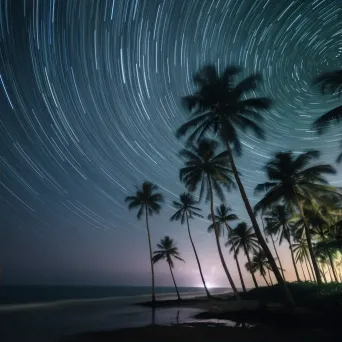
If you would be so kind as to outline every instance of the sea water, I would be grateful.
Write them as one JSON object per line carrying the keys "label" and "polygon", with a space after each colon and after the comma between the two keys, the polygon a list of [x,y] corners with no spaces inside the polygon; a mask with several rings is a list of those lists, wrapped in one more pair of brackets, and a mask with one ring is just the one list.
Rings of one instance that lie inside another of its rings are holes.
{"label": "sea water", "polygon": [[[135,305],[137,303],[151,300],[150,287],[127,286],[97,287],[91,286],[0,286],[0,342],[21,341],[57,341],[67,335],[84,332],[110,330],[127,327],[144,326],[152,323],[161,324],[170,324],[188,321],[201,310],[185,308],[157,308],[153,314],[151,308]],[[157,300],[176,299],[175,289],[171,287],[156,287]],[[179,287],[182,298],[188,298],[205,295],[203,288],[185,287]],[[209,290],[213,294],[226,292],[230,289],[217,288]]]}

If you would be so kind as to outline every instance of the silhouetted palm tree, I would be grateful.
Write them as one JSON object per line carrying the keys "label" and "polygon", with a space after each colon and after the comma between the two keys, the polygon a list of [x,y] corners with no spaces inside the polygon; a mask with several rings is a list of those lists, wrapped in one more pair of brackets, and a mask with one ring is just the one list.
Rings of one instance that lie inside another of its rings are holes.
{"label": "silhouetted palm tree", "polygon": [[219,144],[213,140],[203,139],[196,145],[192,145],[187,149],[182,150],[180,154],[185,159],[185,166],[180,171],[180,179],[185,185],[190,192],[195,192],[200,186],[199,197],[201,200],[205,191],[206,193],[206,200],[210,202],[210,209],[212,214],[213,222],[215,229],[215,235],[219,256],[224,270],[236,297],[240,302],[241,299],[228,269],[225,262],[222,252],[219,239],[219,233],[214,214],[214,201],[213,197],[215,192],[219,199],[223,201],[224,200],[224,196],[221,186],[225,187],[229,192],[233,185],[231,177],[232,172],[230,168],[227,156],[227,152],[216,153]]}
{"label": "silhouetted palm tree", "polygon": [[252,260],[246,263],[245,266],[246,270],[250,272],[250,273],[254,275],[258,270],[259,272],[263,278],[267,286],[271,285],[267,282],[266,275],[266,270],[267,272],[271,268],[266,257],[264,252],[261,250],[258,251],[253,253]]}
{"label": "silhouetted palm tree", "polygon": [[148,220],[148,216],[152,216],[154,213],[157,214],[160,212],[161,207],[160,203],[162,203],[164,199],[162,194],[154,192],[159,188],[157,186],[149,182],[145,181],[142,185],[141,189],[137,188],[136,196],[130,196],[126,197],[125,202],[129,202],[128,206],[129,210],[139,208],[138,212],[137,217],[139,221],[144,214],[146,218],[146,225],[148,236],[149,250],[150,254],[150,258],[152,277],[152,301],[155,302],[155,291],[154,270],[152,260],[152,253],[150,232],[149,227]]}
{"label": "silhouetted palm tree", "polygon": [[255,211],[264,210],[277,203],[282,202],[294,211],[294,207],[298,207],[301,217],[303,220],[305,233],[308,244],[309,250],[318,284],[322,283],[318,266],[315,257],[309,229],[304,213],[303,205],[305,200],[333,193],[333,189],[326,186],[327,182],[323,177],[324,174],[332,174],[336,173],[335,169],[330,165],[321,165],[309,166],[310,161],[319,157],[319,151],[309,151],[296,156],[291,152],[283,152],[277,153],[273,159],[266,164],[265,169],[269,181],[258,185],[255,189],[255,193],[266,192],[264,198],[257,203],[255,207]]}
{"label": "silhouetted palm tree", "polygon": [[[242,248],[247,258],[248,264],[252,264],[251,263],[249,252],[256,252],[260,247],[258,240],[254,232],[252,227],[248,227],[245,222],[241,222],[233,229],[231,234],[230,239],[226,244],[231,246],[231,251],[235,250],[237,255]],[[255,287],[258,288],[258,284],[256,280],[255,276],[253,272],[251,272],[252,277]]]}
{"label": "silhouetted palm tree", "polygon": [[[309,258],[308,246],[306,241],[305,238],[301,238],[301,239],[294,243],[293,245],[293,249],[296,260],[304,261],[306,266],[307,272],[309,276],[309,278],[315,279],[312,268],[310,273],[308,262],[310,263]],[[311,269],[311,264],[310,267]]]}
{"label": "silhouetted palm tree", "polygon": [[180,195],[179,202],[173,200],[173,205],[177,212],[172,216],[170,220],[172,221],[176,220],[180,220],[182,225],[186,220],[190,241],[195,255],[203,285],[209,299],[211,296],[205,282],[202,270],[196,249],[194,244],[192,238],[190,230],[189,219],[193,219],[195,217],[202,218],[204,217],[198,213],[202,210],[195,206],[196,202],[193,197],[190,193],[184,193]]}
{"label": "silhouetted palm tree", "polygon": [[[239,219],[238,218],[235,214],[231,214],[232,209],[224,204],[219,205],[221,206],[216,207],[216,215],[215,213],[216,224],[219,231],[219,236],[220,236],[222,232],[222,236],[224,236],[224,231],[226,227],[227,230],[228,240],[230,239],[231,231],[231,227],[229,226],[229,222],[235,220]],[[233,247],[234,259],[235,259],[240,279],[243,291],[246,292],[246,290],[241,270],[238,258],[236,254],[236,251],[234,245]],[[211,224],[208,229],[208,233],[214,230],[214,226],[215,225]],[[212,220],[211,213],[208,217],[209,220]]]}
{"label": "silhouetted palm tree", "polygon": [[[285,275],[284,273],[284,269],[281,262],[278,252],[277,247],[276,249],[275,243],[274,236],[278,234],[278,232],[272,224],[270,224],[269,226],[268,221],[270,218],[266,216],[264,218],[266,222],[266,228],[264,225],[263,218],[264,214],[263,213],[261,216],[262,225],[263,223],[264,232],[266,236],[270,236],[272,243],[277,259],[279,263],[279,268],[282,274],[283,279],[286,281]],[[267,215],[267,211],[265,214],[266,215]]]}
{"label": "silhouetted palm tree", "polygon": [[268,230],[273,232],[275,235],[279,234],[279,246],[284,239],[289,243],[290,252],[292,261],[296,276],[298,283],[300,280],[299,275],[293,252],[291,237],[291,233],[289,225],[289,221],[291,216],[287,207],[283,205],[278,204],[270,208],[267,213],[268,216],[267,221],[267,226]]}
{"label": "silhouetted palm tree", "polygon": [[217,134],[226,147],[228,155],[235,179],[245,206],[262,249],[264,250],[278,282],[283,284],[289,304],[294,305],[292,297],[279,271],[272,255],[264,239],[237,170],[233,156],[232,147],[239,154],[241,154],[241,145],[238,132],[252,131],[258,138],[264,138],[264,133],[258,123],[263,119],[259,111],[269,109],[271,101],[267,98],[250,98],[246,99],[246,95],[257,88],[257,83],[261,81],[261,76],[258,74],[252,75],[243,80],[239,83],[235,84],[236,77],[240,72],[240,68],[234,67],[227,67],[221,75],[219,75],[214,65],[208,65],[195,74],[193,79],[195,84],[198,88],[194,94],[184,97],[184,101],[191,114],[189,121],[182,125],[177,132],[178,137],[184,136],[190,133],[188,137],[189,141],[197,139],[202,139],[207,133]]}
{"label": "silhouetted palm tree", "polygon": [[173,241],[169,236],[165,236],[160,242],[157,246],[159,250],[153,252],[154,255],[151,262],[155,263],[161,260],[166,260],[169,266],[173,281],[176,290],[177,296],[179,300],[181,299],[179,293],[174,277],[172,269],[174,268],[174,264],[172,258],[175,258],[184,262],[184,261],[179,255],[178,249],[175,245]]}

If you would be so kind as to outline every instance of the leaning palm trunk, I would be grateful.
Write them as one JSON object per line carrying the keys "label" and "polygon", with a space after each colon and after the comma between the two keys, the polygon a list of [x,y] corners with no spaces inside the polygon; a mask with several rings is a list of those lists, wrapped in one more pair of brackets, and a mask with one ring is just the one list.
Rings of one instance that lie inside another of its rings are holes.
{"label": "leaning palm trunk", "polygon": [[192,239],[192,235],[191,237],[189,222],[187,213],[186,212],[186,216],[188,231],[189,237],[193,248],[196,259],[198,266],[200,274],[203,284],[207,297],[210,298],[211,296],[205,282],[200,263],[195,246]]}
{"label": "leaning palm trunk", "polygon": [[169,266],[173,281],[176,291],[178,299],[179,300],[181,299],[179,293],[174,277],[172,269],[170,262],[168,262]]}
{"label": "leaning palm trunk", "polygon": [[326,283],[327,283],[327,279],[325,274],[323,266],[320,267],[322,268],[319,268],[321,274],[325,282]]}
{"label": "leaning palm trunk", "polygon": [[333,274],[335,282],[338,282],[338,279],[334,263],[332,256],[329,250],[330,249],[327,249],[327,253],[329,258],[329,260]]}
{"label": "leaning palm trunk", "polygon": [[268,270],[268,274],[271,286],[272,285],[273,286],[274,285],[272,279],[271,274],[269,268]]}
{"label": "leaning palm trunk", "polygon": [[155,294],[155,281],[154,272],[154,268],[152,260],[152,255],[151,240],[149,227],[148,222],[148,213],[146,205],[145,207],[146,220],[146,224],[148,235],[149,248],[150,256],[150,260],[152,276],[152,302],[154,302],[156,301]]}
{"label": "leaning palm trunk", "polygon": [[237,169],[235,163],[229,143],[230,142],[226,142],[226,146],[230,162],[234,175],[237,184],[243,201],[247,211],[252,223],[255,233],[262,248],[267,258],[278,283],[283,285],[286,296],[287,301],[290,306],[294,308],[295,304],[293,298],[283,278],[282,277],[280,272],[270,251],[263,237],[255,216],[249,201],[242,183]]}
{"label": "leaning palm trunk", "polygon": [[267,280],[265,275],[263,273],[262,275],[264,280],[267,286],[270,286]]}
{"label": "leaning palm trunk", "polygon": [[314,281],[314,278],[312,276],[312,272],[311,274],[309,268],[308,264],[307,257],[308,256],[304,255],[304,260],[306,267],[308,275],[309,281]]}
{"label": "leaning palm trunk", "polygon": [[214,228],[216,241],[220,259],[225,272],[230,284],[233,291],[235,295],[237,300],[242,303],[242,301],[238,291],[237,290],[229,271],[226,265],[222,252],[220,244],[218,232],[216,222],[214,211],[213,191],[212,188],[210,177],[208,177],[208,182],[210,194],[210,207]]}
{"label": "leaning palm trunk", "polygon": [[312,278],[314,282],[317,282],[317,280],[316,280],[312,265],[311,261],[310,260],[309,255],[306,253],[305,252],[307,262],[308,262],[311,272]]}
{"label": "leaning palm trunk", "polygon": [[303,205],[301,201],[299,199],[297,193],[296,194],[298,207],[299,207],[301,217],[303,221],[305,234],[308,246],[309,252],[313,267],[315,275],[317,282],[318,286],[322,284],[321,273],[320,275],[319,267],[316,260],[314,252],[310,233],[308,225],[304,214]]}
{"label": "leaning palm trunk", "polygon": [[[248,251],[245,244],[243,245],[244,247],[244,251],[248,261],[248,265],[252,265]],[[254,272],[250,271],[255,287],[258,288],[258,284],[256,280]]]}
{"label": "leaning palm trunk", "polygon": [[[301,281],[299,277],[299,275],[296,263],[295,261],[293,249],[290,235],[288,235],[289,238],[288,242],[289,242],[290,251],[291,255],[292,261],[294,268],[297,280],[299,282]],[[288,232],[286,233],[288,234]]]}
{"label": "leaning palm trunk", "polygon": [[[243,290],[243,292],[246,292],[246,288],[244,282],[241,270],[239,263],[238,256],[237,258],[236,250],[234,245],[232,245],[233,248],[234,258],[236,262],[237,267],[240,279]],[[231,231],[231,229],[227,223],[225,223],[227,231],[228,231],[228,237],[230,237]]]}
{"label": "leaning palm trunk", "polygon": [[301,267],[302,273],[305,281],[306,283],[307,279],[304,271],[303,265],[303,262],[301,261],[299,262]]}
{"label": "leaning palm trunk", "polygon": [[284,274],[284,270],[282,266],[282,265],[277,249],[275,245],[274,239],[272,234],[269,236],[271,236],[271,240],[276,254],[279,264],[280,268],[284,281],[286,281],[285,275]]}

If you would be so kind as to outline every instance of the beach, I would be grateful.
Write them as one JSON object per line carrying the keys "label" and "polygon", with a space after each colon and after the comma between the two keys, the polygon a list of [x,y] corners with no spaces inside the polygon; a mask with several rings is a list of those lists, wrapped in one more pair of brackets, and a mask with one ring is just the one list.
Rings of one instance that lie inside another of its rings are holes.
{"label": "beach", "polygon": [[[145,303],[150,299],[149,288],[143,289],[137,287],[134,292],[139,294],[134,296],[133,290],[129,292],[130,296],[118,296],[118,290],[127,295],[127,289],[117,289],[114,297],[107,297],[108,293],[103,291],[106,297],[100,298],[81,298],[67,299],[50,301],[32,302],[32,298],[25,301],[20,297],[20,302],[0,304],[0,342],[25,341],[46,342],[59,340],[66,336],[93,331],[108,331],[127,328],[147,326],[153,323],[167,325],[194,321],[193,316],[203,311],[203,308],[194,306],[194,302],[190,305],[173,305],[158,308],[154,311],[146,305],[137,305],[137,303]],[[160,302],[176,299],[176,294],[169,288],[156,288],[160,292],[156,295]],[[180,292],[183,299],[197,297],[202,302],[203,290],[196,288],[184,289]],[[219,293],[224,290],[218,288],[215,292]],[[58,298],[56,294],[53,298]]]}

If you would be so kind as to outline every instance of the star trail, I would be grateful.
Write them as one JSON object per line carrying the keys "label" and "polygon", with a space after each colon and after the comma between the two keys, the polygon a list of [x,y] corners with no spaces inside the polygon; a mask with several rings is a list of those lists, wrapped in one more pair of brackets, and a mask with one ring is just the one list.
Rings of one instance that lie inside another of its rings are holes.
{"label": "star trail", "polygon": [[[340,99],[322,95],[312,85],[312,79],[321,72],[340,69],[342,59],[342,8],[339,0],[292,1],[284,0],[61,0],[1,0],[0,5],[0,232],[0,262],[10,281],[78,281],[91,282],[95,274],[99,282],[149,282],[148,253],[145,228],[127,209],[123,199],[146,179],[158,185],[166,200],[161,214],[151,219],[153,246],[165,233],[174,237],[187,264],[177,266],[185,284],[192,285],[200,283],[186,230],[180,224],[168,222],[173,212],[171,204],[184,189],[178,178],[178,171],[182,164],[177,153],[184,145],[174,137],[175,130],[187,119],[180,98],[195,91],[191,75],[203,65],[213,62],[220,70],[231,64],[242,66],[244,76],[257,72],[262,73],[263,81],[258,90],[258,95],[270,97],[274,103],[265,115],[266,142],[240,132],[245,153],[236,161],[253,205],[257,200],[253,194],[254,185],[266,181],[261,168],[274,151],[314,148],[321,150],[323,162],[334,163],[338,153],[342,134],[337,126],[322,136],[317,136],[310,125],[319,115],[341,103]],[[226,285],[220,270],[213,237],[206,232],[208,223],[204,220],[192,222],[195,241],[198,245],[209,282]],[[242,220],[248,218],[237,191],[227,195],[227,202]],[[136,278],[131,278],[124,266],[137,273]],[[339,175],[330,179],[335,184],[342,184]],[[234,265],[225,252],[228,265]],[[205,217],[209,208],[203,203]]]}

